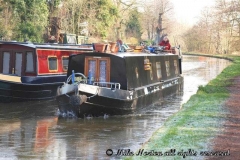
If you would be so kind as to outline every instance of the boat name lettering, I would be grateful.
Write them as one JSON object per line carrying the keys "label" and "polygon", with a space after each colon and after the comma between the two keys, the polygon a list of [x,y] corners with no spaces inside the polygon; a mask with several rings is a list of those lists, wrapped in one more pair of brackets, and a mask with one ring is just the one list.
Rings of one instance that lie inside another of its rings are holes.
{"label": "boat name lettering", "polygon": [[160,86],[152,86],[150,87],[144,88],[144,92],[146,96],[147,94],[156,92],[160,90]]}
{"label": "boat name lettering", "polygon": [[146,88],[144,88],[144,92],[146,96],[148,93],[148,89]]}
{"label": "boat name lettering", "polygon": [[178,80],[176,80],[178,79],[174,80],[168,83],[162,85],[162,89],[173,86],[174,85],[178,84]]}

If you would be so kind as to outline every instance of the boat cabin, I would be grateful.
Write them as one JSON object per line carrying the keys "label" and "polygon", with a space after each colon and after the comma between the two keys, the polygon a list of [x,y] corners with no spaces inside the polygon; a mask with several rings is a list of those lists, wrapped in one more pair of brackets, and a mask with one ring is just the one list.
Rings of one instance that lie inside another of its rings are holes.
{"label": "boat cabin", "polygon": [[[84,52],[92,52],[92,45],[69,45],[47,44],[36,44],[30,43],[8,42],[0,42],[0,74],[8,75],[12,75],[21,77],[38,76],[61,75],[67,73],[67,69],[68,65],[69,55],[74,54],[78,54]],[[24,81],[24,77],[21,82],[26,82],[26,78]]]}
{"label": "boat cabin", "polygon": [[87,78],[87,84],[100,85],[100,86],[108,84],[108,86],[114,83],[120,84],[122,90],[133,90],[136,88],[163,81],[174,78],[179,77],[180,73],[179,66],[179,56],[172,54],[158,54],[136,53],[121,53],[113,54],[93,52],[94,53],[83,53],[78,55],[74,55],[70,56],[70,59],[68,71],[68,76],[70,76],[73,69],[75,73],[83,73]]}

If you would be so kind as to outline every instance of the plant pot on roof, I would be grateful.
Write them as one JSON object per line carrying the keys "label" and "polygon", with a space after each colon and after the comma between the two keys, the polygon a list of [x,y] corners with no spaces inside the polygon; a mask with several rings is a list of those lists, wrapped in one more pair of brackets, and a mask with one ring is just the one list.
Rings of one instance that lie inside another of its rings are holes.
{"label": "plant pot on roof", "polygon": [[110,42],[111,47],[110,48],[111,52],[114,53],[116,52],[116,47],[117,43],[115,42]]}
{"label": "plant pot on roof", "polygon": [[97,53],[98,52],[104,53],[106,48],[106,45],[108,44],[100,43],[96,43],[92,44],[94,45],[94,49]]}
{"label": "plant pot on roof", "polygon": [[106,53],[111,53],[111,44],[107,44],[105,50]]}

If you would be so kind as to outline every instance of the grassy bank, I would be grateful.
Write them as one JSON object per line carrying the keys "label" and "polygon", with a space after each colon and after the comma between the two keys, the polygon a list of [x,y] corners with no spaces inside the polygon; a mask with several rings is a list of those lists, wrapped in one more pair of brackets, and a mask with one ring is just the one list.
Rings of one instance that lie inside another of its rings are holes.
{"label": "grassy bank", "polygon": [[[129,159],[180,159],[184,158],[189,159],[203,158],[200,154],[201,151],[211,151],[211,147],[209,145],[209,141],[216,136],[216,135],[222,128],[222,123],[224,119],[227,112],[229,112],[223,108],[225,102],[229,96],[229,92],[227,88],[232,83],[231,79],[237,76],[240,76],[240,57],[234,56],[228,57],[226,58],[230,58],[234,61],[231,65],[224,69],[222,73],[215,79],[211,81],[205,86],[200,86],[198,90],[197,94],[193,95],[187,103],[183,105],[181,110],[172,116],[165,122],[163,126],[154,133],[150,140],[143,145],[141,149],[144,149],[144,151],[150,152],[154,155],[151,151],[158,152],[162,152],[162,156],[136,156],[125,158]],[[168,156],[164,155],[171,149],[175,149],[174,156]],[[192,156],[184,156],[184,152],[188,152],[190,148],[192,152]],[[196,154],[198,157],[193,156],[195,152]],[[218,57],[224,57],[223,55]],[[146,154],[146,152],[142,154],[142,155]]]}

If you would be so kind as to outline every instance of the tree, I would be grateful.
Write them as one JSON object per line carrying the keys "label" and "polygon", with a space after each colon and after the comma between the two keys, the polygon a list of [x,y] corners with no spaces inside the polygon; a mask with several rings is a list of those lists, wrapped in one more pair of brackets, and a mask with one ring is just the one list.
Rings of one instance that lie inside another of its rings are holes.
{"label": "tree", "polygon": [[58,12],[59,6],[62,1],[63,0],[47,0],[48,10],[49,12],[49,16],[56,16],[57,12]]}
{"label": "tree", "polygon": [[129,10],[136,8],[137,4],[136,0],[112,0],[115,6],[118,10],[118,14],[117,15],[115,18],[115,22],[112,29],[113,30],[111,39],[115,41],[117,39],[123,39],[125,38],[124,35],[126,28],[126,23],[128,20],[129,14]]}
{"label": "tree", "polygon": [[149,1],[145,1],[142,6],[143,10],[143,26],[147,33],[148,39],[155,40],[156,43],[159,43],[160,40],[163,35],[169,33],[170,31],[170,27],[169,23],[171,18],[173,7],[171,2],[169,1],[171,0],[153,0]]}
{"label": "tree", "polygon": [[35,1],[27,0],[20,0],[16,1],[14,0],[10,0],[10,3],[13,9],[13,13],[17,24],[14,28],[15,31],[13,35],[13,38],[17,40],[22,41],[25,39],[35,42],[43,42],[43,34],[45,30],[46,24],[47,26],[48,11],[47,4],[45,0],[33,0]]}
{"label": "tree", "polygon": [[[222,0],[220,1],[216,1],[216,5],[212,8],[203,12],[201,18],[198,23],[185,34],[185,41],[188,47],[189,51],[198,51],[208,53],[218,53],[216,54],[239,52],[240,50],[239,44],[240,40],[240,17],[239,19],[240,11],[240,0]],[[191,39],[191,35],[187,33],[191,33],[198,37],[197,39]]]}
{"label": "tree", "polygon": [[13,26],[15,26],[15,19],[13,15],[13,9],[11,5],[8,0],[0,0],[0,38],[4,40],[10,40],[12,38],[13,30]]}
{"label": "tree", "polygon": [[117,16],[117,9],[110,0],[98,0],[97,3],[98,4],[96,8],[96,21],[94,26],[95,32],[96,33],[101,36],[101,37],[106,38],[108,33],[108,28],[110,28],[113,24],[115,16]]}
{"label": "tree", "polygon": [[109,29],[113,24],[114,20],[118,13],[118,11],[111,0],[90,0],[92,1],[84,0],[69,0],[65,2],[64,1],[63,6],[59,12],[61,13],[62,21],[62,27],[65,32],[73,33],[78,34],[79,32],[79,28],[78,24],[82,23],[83,22],[88,22],[88,29],[91,36],[95,36],[104,38],[107,37]]}
{"label": "tree", "polygon": [[139,40],[141,40],[142,30],[142,28],[140,22],[141,15],[140,12],[138,12],[137,8],[135,8],[131,10],[129,14],[129,19],[126,23],[126,31],[125,29],[126,38],[134,37],[138,39]]}

